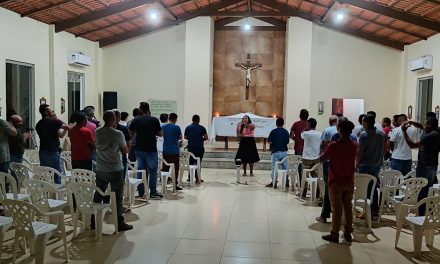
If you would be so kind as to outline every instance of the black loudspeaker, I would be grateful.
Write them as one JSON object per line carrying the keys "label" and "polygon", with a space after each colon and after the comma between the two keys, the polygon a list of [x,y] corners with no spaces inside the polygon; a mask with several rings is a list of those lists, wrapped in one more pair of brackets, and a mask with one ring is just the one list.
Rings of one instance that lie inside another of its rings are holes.
{"label": "black loudspeaker", "polygon": [[117,107],[117,92],[103,92],[103,107],[104,111],[109,110],[116,109]]}

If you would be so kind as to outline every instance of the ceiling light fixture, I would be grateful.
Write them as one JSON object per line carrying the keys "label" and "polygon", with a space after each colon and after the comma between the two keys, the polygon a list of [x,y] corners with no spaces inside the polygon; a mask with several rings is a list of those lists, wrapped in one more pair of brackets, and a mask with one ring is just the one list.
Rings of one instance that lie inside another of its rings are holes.
{"label": "ceiling light fixture", "polygon": [[244,28],[246,31],[250,31],[251,29],[251,25],[248,23],[247,22],[244,26]]}
{"label": "ceiling light fixture", "polygon": [[336,15],[336,19],[338,22],[342,22],[343,21],[345,16],[344,15],[343,13],[339,13]]}
{"label": "ceiling light fixture", "polygon": [[149,17],[150,15],[150,19],[155,20],[158,18],[158,15],[156,11],[154,9],[152,12],[151,10]]}

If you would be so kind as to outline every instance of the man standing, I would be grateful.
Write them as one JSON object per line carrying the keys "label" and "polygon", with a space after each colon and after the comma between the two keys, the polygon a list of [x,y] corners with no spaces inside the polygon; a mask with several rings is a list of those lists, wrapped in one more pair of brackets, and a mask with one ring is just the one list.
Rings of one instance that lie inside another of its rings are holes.
{"label": "man standing", "polygon": [[[58,119],[53,109],[51,109],[48,104],[43,104],[39,106],[39,111],[42,117],[42,118],[36,125],[36,131],[40,139],[40,148],[39,153],[40,165],[43,166],[50,167],[57,170],[57,171],[61,171],[60,164],[60,143],[59,138],[63,138],[69,129],[69,126]],[[59,176],[55,175],[54,179],[55,183],[60,184],[61,180]]]}
{"label": "man standing", "polygon": [[[204,147],[204,141],[208,140],[208,136],[207,132],[205,128],[199,124],[200,122],[200,115],[193,115],[192,120],[192,124],[185,128],[184,137],[188,142],[187,148],[189,152],[193,153],[196,157],[200,158],[200,162],[202,162],[205,150]],[[196,165],[196,160],[190,157],[190,165]],[[196,176],[196,182],[198,182],[199,176],[196,171],[195,178]],[[201,178],[199,182],[204,182]],[[188,179],[189,182],[189,176]]]}
{"label": "man standing", "polygon": [[[96,126],[96,128],[100,126],[100,122],[95,118],[95,108],[92,106],[88,106],[84,108],[84,112],[86,113],[88,121],[92,123]],[[94,132],[93,129],[92,132]]]}
{"label": "man standing", "polygon": [[[163,147],[163,157],[166,162],[175,164],[175,180],[176,190],[182,190],[182,188],[177,185],[178,178],[179,172],[180,159],[179,152],[180,154],[179,147],[179,140],[182,140],[182,135],[180,127],[176,125],[177,119],[177,114],[171,113],[169,116],[169,123],[162,126],[164,142]],[[163,169],[164,171],[168,171],[169,167],[164,164]]]}
{"label": "man standing", "polygon": [[[405,140],[404,134],[402,130],[402,125],[407,121],[407,117],[404,113],[398,117],[398,126],[393,129],[390,136],[390,148],[393,152],[392,153],[390,165],[391,169],[400,171],[404,176],[410,172],[412,168],[412,151],[409,145]],[[415,128],[411,126],[407,128],[406,132],[411,141],[416,142],[417,140],[417,132]]]}
{"label": "man standing", "polygon": [[[114,109],[113,111],[115,114],[116,120],[115,129],[122,132],[124,136],[129,152],[131,148],[131,137],[129,133],[128,128],[124,125],[120,124],[121,118],[121,114],[118,109]],[[123,153],[122,155],[123,173],[123,178],[125,181],[125,175],[126,177],[128,159],[127,157],[127,153]]]}
{"label": "man standing", "polygon": [[[277,128],[273,129],[269,134],[268,141],[271,147],[271,174],[272,182],[266,185],[266,187],[273,187],[277,188],[277,182],[274,181],[275,177],[275,162],[280,161],[286,157],[288,149],[287,146],[289,142],[289,134],[287,130],[283,128],[284,124],[284,118],[277,118],[276,123]],[[287,170],[287,160],[280,164],[283,170]],[[287,179],[286,184],[287,185],[289,184]],[[272,185],[275,184],[275,186]]]}
{"label": "man standing", "polygon": [[8,168],[10,160],[10,155],[8,142],[9,136],[16,136],[17,132],[15,128],[7,121],[0,119],[0,171],[6,173],[8,173]]}
{"label": "man standing", "polygon": [[27,131],[23,133],[23,127],[22,129],[23,121],[20,115],[12,115],[9,119],[8,121],[13,125],[17,132],[15,136],[9,136],[9,140],[10,162],[22,163],[23,161],[23,157],[26,146],[27,141],[31,138],[31,133]]}
{"label": "man standing", "polygon": [[372,216],[378,216],[379,206],[378,200],[377,189],[380,185],[380,180],[378,177],[380,168],[383,164],[385,137],[383,130],[375,127],[375,119],[373,115],[367,114],[363,120],[364,131],[360,132],[359,141],[360,148],[357,156],[356,163],[358,167],[360,173],[369,174],[376,177],[377,181],[376,186],[369,186],[368,191],[369,196],[373,188],[374,191],[373,200],[371,206],[372,212]]}
{"label": "man standing", "polygon": [[[329,216],[330,218],[331,208],[328,191],[328,179],[329,167],[330,163],[328,160],[324,160],[323,162],[324,194],[321,215],[315,219],[322,223],[326,223]],[[329,119],[329,124],[330,126],[325,129],[322,134],[321,139],[322,140],[321,147],[321,152],[324,153],[330,143],[333,136],[338,133],[336,126],[339,118],[335,115],[331,115]]]}
{"label": "man standing", "polygon": [[[132,139],[131,143],[131,147],[129,150],[128,158],[131,162],[135,162],[136,161],[135,150],[135,142],[136,136],[135,132],[133,132],[129,130],[130,136]],[[126,127],[129,128],[133,120],[140,115],[140,111],[139,108],[134,108],[132,112],[133,118],[134,119],[129,120],[127,123]]]}
{"label": "man standing", "polygon": [[[164,139],[165,138],[157,136],[157,150],[159,154],[161,154],[163,153],[163,149]],[[160,124],[163,129],[163,126],[167,124],[169,120],[169,115],[166,113],[162,113],[159,118],[160,120]]]}
{"label": "man standing", "polygon": [[[320,162],[319,157],[320,157],[320,153],[321,139],[322,133],[316,130],[317,122],[314,118],[309,118],[307,122],[307,127],[304,132],[301,133],[301,138],[304,139],[304,147],[302,157],[302,162],[303,168],[308,169],[312,168],[315,165]],[[317,177],[316,172],[312,172],[312,177]],[[299,195],[303,197],[307,194],[305,193]],[[306,192],[306,187],[303,191]],[[300,175],[302,181],[302,176],[300,173]]]}
{"label": "man standing", "polygon": [[94,152],[95,148],[94,136],[91,130],[86,127],[87,119],[85,113],[81,112],[77,112],[75,117],[76,125],[69,131],[68,135],[70,139],[71,145],[71,149],[72,169],[81,169],[92,170],[92,153]]}
{"label": "man standing", "polygon": [[346,242],[352,242],[352,238],[351,234],[353,230],[352,225],[353,218],[352,213],[352,203],[354,188],[354,178],[356,153],[358,149],[358,144],[350,139],[350,135],[354,127],[353,123],[349,121],[342,121],[338,123],[338,129],[341,139],[330,144],[324,153],[320,157],[321,160],[330,160],[330,165],[328,182],[329,188],[329,194],[333,213],[332,216],[332,229],[330,235],[326,235],[322,237],[324,240],[336,243],[339,243],[339,232],[341,225],[342,208],[345,213],[345,224],[344,237]]}
{"label": "man standing", "polygon": [[307,125],[307,121],[309,116],[309,112],[305,109],[300,110],[300,120],[296,122],[292,125],[290,133],[290,138],[295,141],[294,142],[294,147],[295,155],[302,155],[303,153],[304,141],[301,136],[301,133],[306,129]]}
{"label": "man standing", "polygon": [[[438,127],[438,120],[434,117],[428,117],[424,123],[423,128],[423,133],[419,142],[415,142],[409,137],[408,130],[411,125],[417,127],[421,127],[421,124],[410,121],[402,124],[402,130],[406,141],[411,148],[419,148],[416,172],[416,177],[426,178],[428,181],[428,185],[422,188],[419,194],[418,201],[419,201],[427,197],[429,189],[434,183],[437,176],[438,160],[440,148],[440,133]],[[425,214],[425,205],[419,207],[419,215],[422,216]]]}
{"label": "man standing", "polygon": [[384,117],[382,120],[381,125],[386,137],[384,153],[384,160],[386,160],[390,159],[391,155],[390,144],[390,133],[392,130],[391,123],[391,119],[387,117]]}
{"label": "man standing", "polygon": [[[96,174],[96,186],[104,192],[107,188],[108,184],[110,184],[112,192],[115,192],[116,198],[118,225],[118,230],[119,232],[133,229],[133,226],[125,223],[123,215],[123,188],[124,190],[123,170],[121,153],[125,154],[128,153],[128,148],[122,132],[115,129],[116,118],[113,111],[105,111],[103,118],[105,123],[103,127],[97,129],[95,134],[96,138],[97,169]],[[103,198],[99,193],[95,193],[94,200],[95,203],[102,203]]]}
{"label": "man standing", "polygon": [[[138,168],[140,170],[145,170],[149,171],[149,177],[150,199],[160,199],[164,196],[156,190],[157,181],[157,174],[158,158],[156,142],[156,136],[162,136],[163,132],[158,119],[154,117],[150,116],[149,104],[143,101],[140,105],[140,109],[141,115],[133,119],[129,127],[131,133],[135,132],[136,134],[135,141],[136,139],[135,152]],[[143,197],[145,194],[144,184],[140,184],[138,187],[139,196]],[[138,178],[143,177],[138,174]]]}

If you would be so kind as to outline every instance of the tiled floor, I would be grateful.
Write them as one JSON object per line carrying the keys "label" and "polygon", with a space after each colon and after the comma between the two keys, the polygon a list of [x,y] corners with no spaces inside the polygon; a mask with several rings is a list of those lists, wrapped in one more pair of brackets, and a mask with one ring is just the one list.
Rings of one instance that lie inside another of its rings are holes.
{"label": "tiled floor", "polygon": [[[351,246],[330,244],[322,240],[321,235],[330,231],[330,225],[316,223],[314,219],[320,213],[320,208],[299,200],[294,195],[263,187],[269,180],[268,171],[256,171],[256,177],[248,178],[249,185],[235,185],[230,183],[234,181],[235,170],[203,170],[205,183],[199,187],[185,190],[176,196],[169,195],[167,200],[151,201],[149,205],[140,205],[125,217],[135,226],[134,230],[111,236],[113,225],[105,224],[103,240],[95,243],[92,231],[81,234],[72,241],[72,227],[68,225],[68,234],[70,263],[136,263],[159,264],[165,263],[176,264],[264,264],[329,263],[341,264],[350,263],[391,263],[395,264],[414,263],[440,263],[440,235],[436,236],[434,248],[429,249],[423,245],[423,256],[419,259],[413,259],[412,237],[408,231],[402,234],[398,249],[394,249],[395,228],[394,218],[390,216],[379,226],[375,225],[374,234],[367,234],[364,228],[355,228],[355,241]],[[63,263],[63,253],[61,241],[50,240],[46,253],[46,263]],[[2,263],[10,263],[12,243],[9,232],[4,248]],[[19,263],[32,263],[34,259],[20,253]]]}

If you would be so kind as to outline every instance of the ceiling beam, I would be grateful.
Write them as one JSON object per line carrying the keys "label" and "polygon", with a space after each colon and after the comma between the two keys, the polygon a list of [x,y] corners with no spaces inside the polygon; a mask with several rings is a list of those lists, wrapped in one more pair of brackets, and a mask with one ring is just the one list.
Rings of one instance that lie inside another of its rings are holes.
{"label": "ceiling beam", "polygon": [[215,22],[215,25],[218,26],[224,26],[231,23],[238,21],[242,19],[242,17],[229,17],[221,19],[220,19]]}
{"label": "ceiling beam", "polygon": [[25,13],[22,13],[21,16],[24,17],[30,16],[41,12],[46,11],[49,9],[50,9],[62,6],[63,5],[71,2],[74,0],[65,0],[60,2],[54,3],[52,3],[43,7],[36,9],[30,11]]}
{"label": "ceiling beam", "polygon": [[284,29],[286,28],[286,24],[285,22],[275,18],[271,17],[259,17],[258,20],[260,20],[273,25],[273,26],[280,27],[284,27]]}
{"label": "ceiling beam", "polygon": [[142,6],[151,3],[155,2],[157,0],[131,0],[133,1],[125,2],[118,4],[112,5],[106,8],[101,9],[97,11],[88,13],[66,21],[55,24],[55,32],[59,32],[84,24],[101,19],[122,12]]}
{"label": "ceiling beam", "polygon": [[404,12],[388,7],[376,4],[362,0],[336,0],[341,3],[347,4],[363,9],[399,20],[425,28],[432,30],[436,32],[440,32],[440,23],[430,20],[425,19],[418,16],[414,15]]}
{"label": "ceiling beam", "polygon": [[323,22],[319,16],[314,15],[302,11],[292,7],[275,1],[267,0],[253,0],[253,1],[261,3],[267,6],[271,6],[279,10],[290,10],[293,12],[297,12],[298,14],[297,16],[309,21],[314,22],[324,27],[356,36],[363,39],[378,43],[382,45],[390,47],[402,51],[404,47],[402,43],[395,41],[362,31],[362,30],[340,25],[339,26],[329,22]]}
{"label": "ceiling beam", "polygon": [[332,1],[329,8],[327,10],[322,17],[322,21],[327,21],[333,13],[336,8],[339,5],[334,1]]}
{"label": "ceiling beam", "polygon": [[281,11],[251,11],[253,12],[245,11],[214,11],[207,14],[207,15],[211,16],[220,17],[279,17],[294,16],[296,13],[289,12],[288,10],[285,10]]}
{"label": "ceiling beam", "polygon": [[99,27],[95,29],[90,30],[74,35],[77,37],[82,37],[91,33],[98,32],[96,31],[106,30],[114,26],[121,25],[119,24],[126,23],[130,23],[140,18],[146,17],[145,16],[145,14],[140,14],[140,15],[127,19],[126,17],[125,20],[120,21],[116,22],[113,22],[108,25],[103,27]]}
{"label": "ceiling beam", "polygon": [[176,20],[177,18],[168,8],[162,1],[158,1],[157,4],[158,5],[160,10],[165,13],[165,17],[166,16],[172,20]]}
{"label": "ceiling beam", "polygon": [[135,30],[120,34],[112,37],[99,40],[100,47],[104,47],[110,45],[132,38],[137,37],[141,35],[146,34],[179,24],[199,16],[205,16],[209,13],[226,7],[235,4],[241,0],[223,0],[223,1],[204,7],[193,12],[188,13],[178,17],[175,21],[170,20],[166,20],[162,22],[159,26],[145,27]]}
{"label": "ceiling beam", "polygon": [[[285,28],[274,26],[252,26],[252,31],[285,31],[286,28],[284,27]],[[243,29],[242,27],[238,26],[217,26],[216,24],[215,29],[217,30],[236,31],[242,31]]]}
{"label": "ceiling beam", "polygon": [[0,0],[0,4],[1,4],[8,2],[13,0]]}

